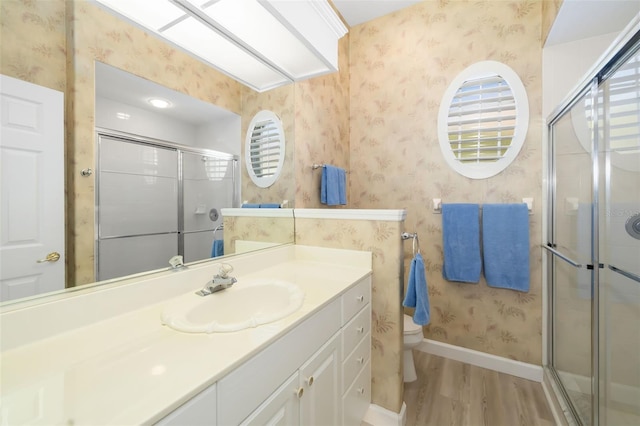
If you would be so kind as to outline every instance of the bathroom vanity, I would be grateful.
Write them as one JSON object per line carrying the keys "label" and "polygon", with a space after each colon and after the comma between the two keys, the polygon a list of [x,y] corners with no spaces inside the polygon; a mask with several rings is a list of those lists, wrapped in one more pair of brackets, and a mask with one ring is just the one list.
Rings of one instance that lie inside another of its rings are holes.
{"label": "bathroom vanity", "polygon": [[268,279],[286,281],[299,287],[305,296],[300,308],[282,319],[232,332],[184,333],[162,324],[162,313],[198,290],[217,272],[220,262],[205,262],[177,271],[168,271],[60,295],[4,306],[0,313],[2,340],[0,391],[2,424],[205,424],[210,425],[265,424],[276,420],[282,424],[330,424],[359,425],[370,404],[371,253],[290,245],[225,259],[233,268],[237,283],[225,292],[241,289],[243,284]]}

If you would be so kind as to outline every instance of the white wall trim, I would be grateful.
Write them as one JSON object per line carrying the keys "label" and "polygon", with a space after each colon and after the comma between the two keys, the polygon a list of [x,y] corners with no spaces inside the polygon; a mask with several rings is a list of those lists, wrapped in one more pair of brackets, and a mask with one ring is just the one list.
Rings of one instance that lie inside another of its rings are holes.
{"label": "white wall trim", "polygon": [[466,363],[530,380],[538,382],[543,382],[543,368],[540,366],[513,360],[506,358],[441,342],[428,339],[424,339],[417,349],[424,352]]}
{"label": "white wall trim", "polygon": [[315,209],[303,209],[295,208],[294,213],[296,218],[331,219],[362,220],[371,220],[394,221],[400,222],[405,220],[406,216],[406,210],[402,209]]}
{"label": "white wall trim", "polygon": [[289,208],[267,208],[263,209],[259,208],[222,208],[221,213],[223,217],[286,217],[293,218],[293,209]]}
{"label": "white wall trim", "polygon": [[367,411],[363,420],[364,422],[374,426],[404,426],[406,423],[406,404],[403,402],[400,413],[396,413],[375,404],[370,404],[368,411]]}

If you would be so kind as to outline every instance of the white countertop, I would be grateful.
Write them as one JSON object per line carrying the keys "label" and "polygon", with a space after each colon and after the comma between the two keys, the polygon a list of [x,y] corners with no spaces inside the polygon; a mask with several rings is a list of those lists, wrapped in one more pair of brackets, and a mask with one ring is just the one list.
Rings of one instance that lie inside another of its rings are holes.
{"label": "white countertop", "polygon": [[[324,254],[314,261],[309,252],[258,271],[236,274],[237,286],[255,279],[270,278],[288,281],[298,284],[306,294],[301,308],[290,316],[276,322],[232,333],[196,334],[181,333],[160,324],[160,314],[164,308],[172,303],[173,298],[77,328],[4,351],[0,358],[0,396],[2,400],[2,422],[9,424],[22,423],[34,419],[5,417],[14,413],[30,413],[37,404],[40,418],[32,424],[97,424],[123,425],[149,423],[157,421],[222,377],[341,294],[354,283],[371,273],[370,266],[338,264],[331,261],[330,249],[322,249]],[[172,278],[180,279],[179,273]]]}

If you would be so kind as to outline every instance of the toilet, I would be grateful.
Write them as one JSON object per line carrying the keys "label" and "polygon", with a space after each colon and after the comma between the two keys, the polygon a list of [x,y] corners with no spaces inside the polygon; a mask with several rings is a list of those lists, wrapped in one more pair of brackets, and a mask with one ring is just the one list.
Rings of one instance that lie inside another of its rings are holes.
{"label": "toilet", "polygon": [[417,379],[413,356],[412,349],[418,346],[423,340],[423,331],[422,326],[415,324],[411,316],[404,314],[404,337],[403,335],[404,342],[404,382],[411,382]]}

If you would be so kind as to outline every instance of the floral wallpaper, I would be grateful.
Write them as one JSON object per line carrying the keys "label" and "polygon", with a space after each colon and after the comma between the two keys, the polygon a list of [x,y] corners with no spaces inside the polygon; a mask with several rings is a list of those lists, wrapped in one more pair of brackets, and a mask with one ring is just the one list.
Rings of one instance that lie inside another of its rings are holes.
{"label": "floral wallpaper", "polygon": [[[242,88],[242,106],[241,145],[242,152],[241,167],[241,179],[242,185],[241,192],[243,200],[252,203],[280,203],[284,200],[288,200],[290,208],[295,206],[295,184],[294,155],[296,147],[294,125],[295,103],[295,85],[292,84],[260,93],[256,92],[246,86]],[[247,130],[253,117],[261,110],[272,110],[281,120],[285,135],[285,159],[280,177],[273,185],[267,188],[261,188],[255,185],[249,176],[244,158],[245,152],[245,139]]]}
{"label": "floral wallpaper", "polygon": [[[296,140],[295,163],[295,175],[296,207],[315,208],[328,207],[320,203],[320,191],[321,169],[312,169],[313,164],[329,164],[349,170],[349,92],[349,34],[339,40],[339,72],[295,83],[295,136]],[[347,187],[347,201],[348,205],[350,195]]]}
{"label": "floral wallpaper", "polygon": [[256,217],[234,216],[225,216],[224,221],[224,251],[225,255],[236,253],[236,248],[235,244],[237,240],[243,240],[255,242],[267,242],[277,244],[282,244],[294,242],[294,225],[292,217]]}
{"label": "floral wallpaper", "polygon": [[[406,231],[418,233],[426,265],[431,307],[431,323],[423,329],[427,338],[541,366],[542,325],[541,248],[542,144],[542,80],[541,1],[438,0],[426,1],[351,29],[350,60],[350,171],[351,206],[357,208],[407,208]],[[440,151],[437,133],[437,114],[444,91],[455,76],[470,64],[483,60],[496,60],[507,64],[519,75],[527,91],[530,110],[529,130],[523,149],[508,169],[494,177],[482,180],[472,180],[457,174],[447,166]],[[431,198],[441,198],[443,202],[504,203],[521,202],[522,197],[534,197],[534,210],[530,220],[531,262],[531,287],[528,293],[489,288],[484,281],[476,285],[447,282],[442,277],[442,216],[431,212]],[[404,246],[405,269],[412,256],[410,243]]]}
{"label": "floral wallpaper", "polygon": [[321,220],[296,218],[296,244],[368,251],[372,252],[372,338],[372,403],[396,412],[400,412],[403,400],[403,369],[402,298],[400,284],[404,282],[402,265],[403,245],[400,235],[404,230],[404,222],[357,220]]}
{"label": "floral wallpaper", "polygon": [[65,28],[65,0],[36,1],[14,0],[1,0],[0,5],[0,59],[0,73],[9,76],[63,92],[66,88],[66,51]]}

